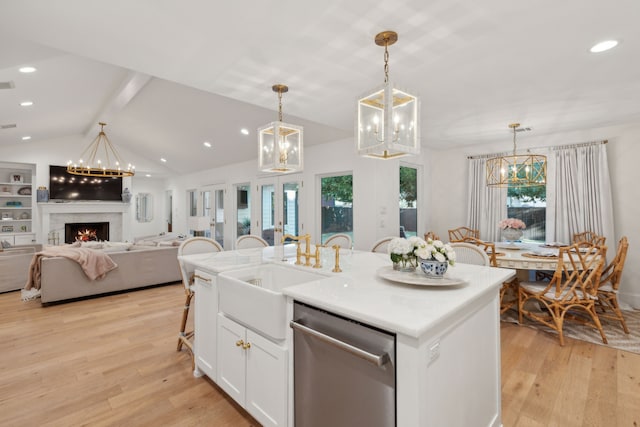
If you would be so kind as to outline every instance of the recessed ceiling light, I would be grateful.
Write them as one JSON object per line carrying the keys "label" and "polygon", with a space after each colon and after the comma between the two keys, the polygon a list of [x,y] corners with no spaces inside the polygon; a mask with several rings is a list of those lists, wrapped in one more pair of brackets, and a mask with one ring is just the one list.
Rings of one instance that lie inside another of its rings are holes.
{"label": "recessed ceiling light", "polygon": [[19,71],[22,73],[31,73],[36,71],[37,69],[34,67],[30,66],[27,66],[19,68]]}
{"label": "recessed ceiling light", "polygon": [[249,135],[249,130],[245,128],[242,128],[241,131],[241,133],[245,135]]}
{"label": "recessed ceiling light", "polygon": [[600,42],[590,48],[590,52],[594,53],[598,53],[606,51],[618,45],[618,41],[616,40],[609,40],[601,42]]}
{"label": "recessed ceiling light", "polygon": [[19,104],[24,107],[28,106],[32,106],[33,104],[33,102],[31,101],[24,101]]}
{"label": "recessed ceiling light", "polygon": [[159,159],[161,160],[161,162],[165,163],[168,161],[164,158]]}
{"label": "recessed ceiling light", "polygon": [[211,148],[212,146],[212,144],[210,142],[206,141],[202,143],[204,144],[203,145],[208,148]]}
{"label": "recessed ceiling light", "polygon": [[30,140],[31,138],[31,136],[24,136],[21,138],[24,142],[26,140]]}
{"label": "recessed ceiling light", "polygon": [[144,176],[148,177],[151,177],[151,174],[147,174]]}

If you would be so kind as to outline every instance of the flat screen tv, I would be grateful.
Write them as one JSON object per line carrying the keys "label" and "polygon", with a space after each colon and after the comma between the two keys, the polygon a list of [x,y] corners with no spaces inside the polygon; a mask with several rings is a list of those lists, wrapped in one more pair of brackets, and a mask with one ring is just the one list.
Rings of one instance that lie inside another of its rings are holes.
{"label": "flat screen tv", "polygon": [[50,194],[50,199],[54,200],[101,201],[122,201],[122,178],[110,177],[106,178],[98,177],[88,177],[70,174],[66,170],[66,166],[58,166],[50,165],[50,184],[49,188]]}

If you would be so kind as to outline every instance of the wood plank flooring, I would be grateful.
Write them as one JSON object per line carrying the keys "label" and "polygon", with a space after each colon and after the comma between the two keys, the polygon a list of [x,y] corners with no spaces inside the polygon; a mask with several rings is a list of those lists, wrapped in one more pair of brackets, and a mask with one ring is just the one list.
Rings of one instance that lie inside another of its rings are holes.
{"label": "wood plank flooring", "polygon": [[[175,351],[177,333],[184,301],[182,286],[177,284],[134,292],[44,307],[37,301],[22,303],[17,292],[0,294],[0,426],[7,426],[258,426],[257,422],[206,378],[193,378],[189,353]],[[559,346],[556,337],[528,327],[502,323],[502,414],[504,427],[545,426],[630,426],[640,427],[640,355],[569,339],[564,347]]]}

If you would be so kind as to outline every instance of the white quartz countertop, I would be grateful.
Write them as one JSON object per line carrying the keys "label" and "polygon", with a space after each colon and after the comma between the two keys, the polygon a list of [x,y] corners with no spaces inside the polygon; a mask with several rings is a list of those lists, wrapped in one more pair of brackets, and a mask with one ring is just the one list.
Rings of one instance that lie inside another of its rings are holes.
{"label": "white quartz countertop", "polygon": [[283,289],[283,294],[301,302],[396,333],[415,338],[422,336],[427,330],[468,306],[472,306],[474,301],[492,293],[496,295],[499,286],[515,274],[514,270],[462,264],[449,267],[446,278],[465,280],[464,284],[451,286],[421,286],[394,282],[378,277],[378,268],[391,266],[388,254],[355,251],[340,261],[343,273],[332,273],[329,265],[319,269],[292,265],[292,260],[283,263],[281,256],[274,256],[273,251],[258,249],[183,256],[182,260],[196,267],[215,274],[221,272],[266,262],[286,264],[293,268],[302,268],[325,275],[323,279],[289,287]]}
{"label": "white quartz countertop", "polygon": [[377,276],[377,270],[382,267],[391,265],[388,254],[365,252],[354,252],[351,268],[327,279],[286,288],[283,293],[299,301],[390,331],[416,338],[420,337],[431,327],[489,292],[496,292],[500,285],[514,275],[514,270],[459,264],[449,268],[446,277],[465,280],[466,284],[451,286],[421,286],[393,282]]}

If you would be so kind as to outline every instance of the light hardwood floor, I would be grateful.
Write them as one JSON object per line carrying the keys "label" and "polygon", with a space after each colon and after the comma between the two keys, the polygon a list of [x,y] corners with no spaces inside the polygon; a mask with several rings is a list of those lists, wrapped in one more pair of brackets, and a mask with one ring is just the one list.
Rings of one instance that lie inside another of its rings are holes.
{"label": "light hardwood floor", "polygon": [[[192,377],[189,353],[175,351],[176,336],[184,300],[182,286],[178,284],[41,308],[39,301],[22,303],[17,292],[0,294],[0,426],[258,426],[256,422],[209,380]],[[502,329],[503,423],[505,427],[536,426],[640,426],[640,355],[568,339],[565,347],[560,347],[555,336],[545,334],[530,328],[504,323]]]}

